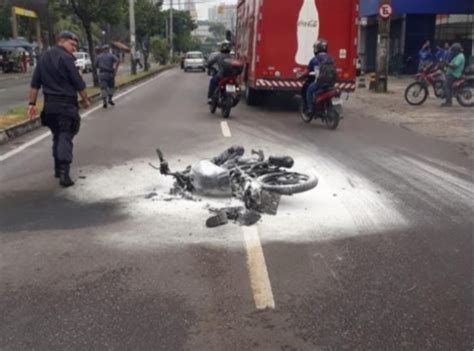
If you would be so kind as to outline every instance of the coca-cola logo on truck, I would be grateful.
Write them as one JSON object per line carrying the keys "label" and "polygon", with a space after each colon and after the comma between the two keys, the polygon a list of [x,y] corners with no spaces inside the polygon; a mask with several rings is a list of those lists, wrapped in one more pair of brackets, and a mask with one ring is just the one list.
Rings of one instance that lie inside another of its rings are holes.
{"label": "coca-cola logo on truck", "polygon": [[312,27],[314,28],[318,27],[318,23],[319,24],[317,20],[311,20],[305,21],[301,20],[299,21],[298,22],[298,27]]}

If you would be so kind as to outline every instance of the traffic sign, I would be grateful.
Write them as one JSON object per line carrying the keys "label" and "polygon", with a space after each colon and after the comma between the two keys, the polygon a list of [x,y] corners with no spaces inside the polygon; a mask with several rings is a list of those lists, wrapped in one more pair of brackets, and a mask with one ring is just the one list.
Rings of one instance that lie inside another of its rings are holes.
{"label": "traffic sign", "polygon": [[383,19],[387,19],[392,15],[393,9],[392,11],[392,6],[389,4],[382,4],[379,8],[379,14]]}

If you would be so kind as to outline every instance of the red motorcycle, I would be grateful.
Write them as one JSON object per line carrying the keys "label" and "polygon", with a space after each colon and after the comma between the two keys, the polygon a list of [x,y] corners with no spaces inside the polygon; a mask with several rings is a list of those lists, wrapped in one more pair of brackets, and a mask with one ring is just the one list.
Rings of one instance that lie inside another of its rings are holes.
{"label": "red motorcycle", "polygon": [[431,64],[426,67],[418,74],[417,74],[415,79],[416,81],[407,86],[404,96],[408,104],[416,106],[423,104],[429,96],[429,86],[433,86],[434,93],[437,98],[442,98],[444,94],[444,85],[445,77],[444,72],[440,64]]}
{"label": "red motorcycle", "polygon": [[219,82],[218,86],[212,97],[212,101],[210,104],[210,112],[214,114],[217,108],[221,108],[223,118],[228,118],[230,115],[231,109],[237,105],[241,98],[241,90],[237,80],[238,76],[243,72],[243,64],[241,60],[229,59],[224,61],[223,72],[223,77]]}
{"label": "red motorcycle", "polygon": [[341,98],[341,91],[333,86],[325,89],[322,89],[316,92],[314,102],[314,113],[310,114],[306,113],[306,107],[304,101],[305,93],[305,89],[303,89],[303,98],[301,99],[300,110],[300,115],[304,122],[309,123],[314,119],[321,118],[322,121],[326,123],[327,127],[332,130],[336,129],[338,126],[342,115]]}
{"label": "red motorcycle", "polygon": [[474,107],[474,75],[464,75],[458,80],[453,83],[452,90],[453,95],[461,106],[466,107]]}

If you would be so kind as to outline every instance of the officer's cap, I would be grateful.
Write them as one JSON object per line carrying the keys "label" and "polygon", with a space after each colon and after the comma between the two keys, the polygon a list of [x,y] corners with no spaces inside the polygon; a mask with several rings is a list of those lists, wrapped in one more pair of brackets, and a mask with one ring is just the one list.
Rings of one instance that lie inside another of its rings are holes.
{"label": "officer's cap", "polygon": [[64,31],[60,32],[57,38],[59,40],[63,39],[66,40],[73,40],[79,43],[79,39],[77,36],[77,35],[70,31]]}

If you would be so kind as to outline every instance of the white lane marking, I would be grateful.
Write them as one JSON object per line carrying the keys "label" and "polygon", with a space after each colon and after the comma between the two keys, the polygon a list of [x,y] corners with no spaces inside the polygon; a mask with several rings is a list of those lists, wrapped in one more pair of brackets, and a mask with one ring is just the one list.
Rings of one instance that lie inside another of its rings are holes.
{"label": "white lane marking", "polygon": [[6,91],[6,89],[0,89],[0,92],[2,92]]}
{"label": "white lane marking", "polygon": [[[50,131],[42,134],[22,145],[0,156],[0,162],[2,162],[31,146],[51,135]],[[168,75],[170,71],[167,71],[147,81],[129,89],[115,96],[115,99],[119,99],[123,96],[127,95],[132,92],[141,87],[148,84],[157,79]],[[98,105],[84,113],[82,116],[83,120],[88,116],[102,107],[102,105]]]}
{"label": "white lane marking", "polygon": [[254,300],[257,309],[261,310],[269,308],[274,310],[275,304],[272,291],[262,247],[260,241],[258,231],[256,226],[252,226],[250,227],[243,227],[243,231],[247,253],[247,261],[251,286],[253,292]]}
{"label": "white lane marking", "polygon": [[221,121],[221,128],[223,136],[229,138],[232,136],[231,133],[229,126],[227,122],[223,121],[222,123]]}

